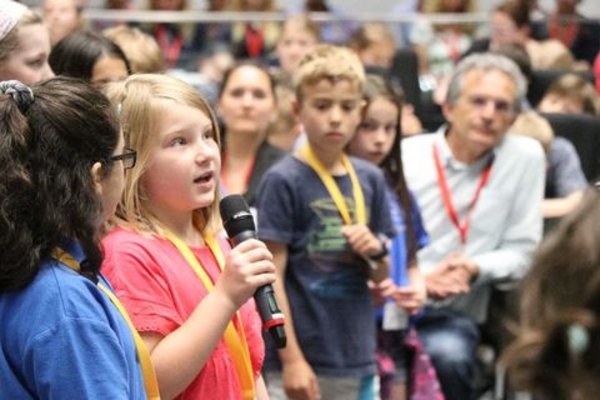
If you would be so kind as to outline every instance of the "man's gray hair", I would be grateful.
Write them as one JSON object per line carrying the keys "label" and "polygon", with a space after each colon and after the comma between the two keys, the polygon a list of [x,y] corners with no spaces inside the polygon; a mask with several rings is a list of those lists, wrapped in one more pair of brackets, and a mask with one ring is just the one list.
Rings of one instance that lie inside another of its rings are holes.
{"label": "man's gray hair", "polygon": [[514,106],[518,112],[520,107],[526,96],[527,84],[525,78],[514,61],[504,56],[490,53],[478,53],[469,56],[460,61],[456,66],[451,76],[446,101],[451,104],[454,104],[460,96],[464,88],[464,79],[467,73],[473,70],[494,71],[499,71],[508,75],[515,84],[516,88],[516,97]]}

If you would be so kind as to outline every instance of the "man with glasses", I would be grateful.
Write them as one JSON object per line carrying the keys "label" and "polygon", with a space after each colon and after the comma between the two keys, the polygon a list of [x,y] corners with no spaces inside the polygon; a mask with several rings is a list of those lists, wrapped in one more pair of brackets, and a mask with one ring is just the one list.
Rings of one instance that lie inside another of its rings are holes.
{"label": "man with glasses", "polygon": [[540,144],[529,138],[506,134],[518,114],[526,89],[525,81],[516,64],[502,56],[490,54],[476,54],[461,60],[451,77],[447,98],[442,108],[448,124],[434,134],[419,136],[402,141],[405,175],[421,209],[430,244],[418,253],[419,266],[425,278],[430,304],[415,325],[436,369],[446,399],[468,400],[473,398],[476,349],[480,338],[478,324],[485,323],[492,286],[517,282],[526,273],[533,253],[541,237],[542,228],[541,205],[543,195],[545,168],[544,154]]}

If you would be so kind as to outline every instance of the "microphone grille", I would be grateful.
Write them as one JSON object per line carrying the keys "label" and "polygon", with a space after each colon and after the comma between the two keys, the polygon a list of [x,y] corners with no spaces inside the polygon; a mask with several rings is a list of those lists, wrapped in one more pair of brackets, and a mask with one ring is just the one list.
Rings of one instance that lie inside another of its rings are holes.
{"label": "microphone grille", "polygon": [[253,217],[243,196],[235,194],[227,196],[221,200],[219,207],[220,207],[220,214],[226,231],[229,237],[233,237],[244,231],[255,231],[255,226]]}

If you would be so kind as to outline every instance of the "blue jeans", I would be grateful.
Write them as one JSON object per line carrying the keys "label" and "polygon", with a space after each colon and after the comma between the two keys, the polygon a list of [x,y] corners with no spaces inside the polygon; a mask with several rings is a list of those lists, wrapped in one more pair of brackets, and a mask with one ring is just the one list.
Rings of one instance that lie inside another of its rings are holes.
{"label": "blue jeans", "polygon": [[446,400],[472,400],[474,396],[474,382],[476,363],[476,350],[480,340],[479,328],[472,320],[448,310],[431,308],[426,310],[416,322],[416,328],[425,350],[430,357],[435,368],[443,392]]}

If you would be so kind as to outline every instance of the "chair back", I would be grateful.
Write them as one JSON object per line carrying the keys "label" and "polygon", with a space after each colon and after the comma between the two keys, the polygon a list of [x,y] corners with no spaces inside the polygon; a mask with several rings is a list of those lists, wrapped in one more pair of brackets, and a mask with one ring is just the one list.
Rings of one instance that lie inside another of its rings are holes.
{"label": "chair back", "polygon": [[565,138],[572,142],[580,158],[582,169],[587,179],[591,182],[596,180],[600,175],[600,118],[588,115],[556,114],[542,114],[550,123],[554,131],[554,134]]}

